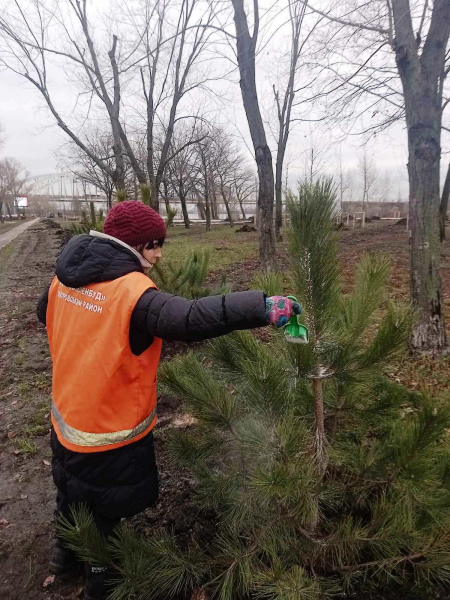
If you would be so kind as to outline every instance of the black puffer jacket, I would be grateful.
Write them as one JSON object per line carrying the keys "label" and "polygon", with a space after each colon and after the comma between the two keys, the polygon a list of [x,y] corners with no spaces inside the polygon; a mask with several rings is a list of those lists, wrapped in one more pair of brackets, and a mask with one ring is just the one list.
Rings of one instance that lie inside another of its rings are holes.
{"label": "black puffer jacket", "polygon": [[[263,292],[257,291],[232,293],[225,296],[213,296],[193,301],[150,289],[141,296],[132,314],[130,325],[130,345],[133,353],[139,355],[150,346],[155,336],[167,341],[199,341],[220,336],[235,330],[259,327],[267,325],[265,314],[265,298]],[[111,240],[85,235],[80,235],[72,238],[59,256],[56,267],[56,274],[61,282],[68,287],[82,287],[90,284],[113,280],[135,271],[142,272],[142,267],[137,257],[121,245]],[[46,324],[46,312],[48,300],[48,287],[38,300],[37,315],[42,323]]]}
{"label": "black puffer jacket", "polygon": [[[53,473],[56,486],[70,502],[85,502],[98,514],[108,518],[131,516],[143,510],[155,502],[158,496],[158,479],[153,447],[153,434],[149,435],[135,443],[109,451],[83,454],[70,451],[60,444],[56,436],[52,431]],[[219,336],[238,329],[247,329],[267,325],[265,314],[265,298],[262,292],[254,291],[215,296],[193,301],[150,289],[143,294],[137,303],[130,320],[130,346],[133,353],[139,355],[150,346],[155,336],[164,340],[199,341]],[[80,234],[71,239],[59,256],[56,267],[56,274],[62,283],[70,287],[82,287],[94,283],[113,280],[135,271],[143,272],[138,258],[123,246],[111,240]],[[38,300],[37,314],[40,321],[45,324],[48,296],[48,287]]]}

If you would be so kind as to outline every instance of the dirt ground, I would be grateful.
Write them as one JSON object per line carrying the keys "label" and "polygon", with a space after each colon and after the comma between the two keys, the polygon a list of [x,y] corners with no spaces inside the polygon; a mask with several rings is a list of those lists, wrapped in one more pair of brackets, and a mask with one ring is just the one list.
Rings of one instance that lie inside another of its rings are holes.
{"label": "dirt ground", "polygon": [[[53,276],[55,259],[64,240],[64,233],[46,221],[34,226],[0,251],[0,600],[75,600],[82,593],[83,581],[82,574],[57,580],[46,588],[42,587],[49,574],[47,568],[52,545],[52,523],[55,493],[51,476],[51,456],[49,448],[51,364],[45,330],[37,321],[35,311],[37,297]],[[165,432],[168,427],[187,425],[179,402],[175,398],[161,397],[159,405],[160,420],[155,436],[161,483],[161,495],[157,506],[130,520],[130,526],[147,535],[158,527],[170,527],[182,534],[200,526],[195,507],[189,503],[193,483],[187,472],[172,472],[165,457]],[[385,251],[392,256],[391,297],[396,300],[408,300],[408,238],[404,226],[372,222],[364,230],[358,229],[343,232],[344,288],[351,289],[354,267],[363,251]],[[420,387],[425,383],[434,393],[449,388],[449,358],[434,359],[430,358],[412,359],[405,357],[404,361],[391,367],[388,375],[414,388]],[[226,268],[227,278],[235,290],[248,289],[258,262],[253,259]],[[448,250],[444,245],[442,253],[443,294],[448,326],[450,326],[450,259]],[[165,357],[185,350],[186,345],[165,345]],[[285,254],[281,246],[280,259]]]}

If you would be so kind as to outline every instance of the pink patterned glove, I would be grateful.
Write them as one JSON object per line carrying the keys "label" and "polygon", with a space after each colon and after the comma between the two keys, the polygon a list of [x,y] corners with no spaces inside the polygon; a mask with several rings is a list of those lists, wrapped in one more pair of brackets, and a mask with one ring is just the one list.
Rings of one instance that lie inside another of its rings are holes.
{"label": "pink patterned glove", "polygon": [[269,322],[279,328],[287,324],[287,323],[292,316],[296,314],[301,314],[301,307],[299,303],[292,300],[292,299],[282,296],[273,296],[266,299],[266,317]]}

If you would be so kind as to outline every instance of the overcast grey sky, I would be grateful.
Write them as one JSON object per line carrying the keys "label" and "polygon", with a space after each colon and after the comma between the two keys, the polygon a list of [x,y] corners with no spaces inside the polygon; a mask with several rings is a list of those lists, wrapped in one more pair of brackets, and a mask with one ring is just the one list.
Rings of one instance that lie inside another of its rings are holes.
{"label": "overcast grey sky", "polygon": [[[19,76],[9,71],[5,70],[0,73],[0,122],[5,127],[6,142],[1,154],[18,158],[32,175],[56,172],[58,164],[57,156],[59,148],[67,141],[67,136],[55,125],[54,120],[39,93],[32,85]],[[402,124],[400,123],[390,128],[388,132],[371,141],[369,145],[370,152],[379,170],[389,171],[393,182],[393,195],[397,196],[399,187],[403,196],[407,193],[406,163],[407,159],[406,144],[406,135]],[[291,135],[286,161],[289,172],[291,184],[304,172],[304,154],[312,139],[331,147],[338,130],[325,134],[319,125],[303,123],[295,127]],[[244,113],[242,107],[239,85],[233,86],[227,85],[228,93],[227,100],[220,108],[220,119],[235,135],[244,137],[243,148],[251,146]],[[50,76],[54,102],[63,115],[70,115],[73,108],[75,94],[67,86],[62,72],[55,70]],[[346,139],[341,145],[342,160],[346,168],[356,168],[361,151],[362,138],[353,136]],[[265,81],[269,79],[270,72],[261,61],[258,67],[260,83],[260,101],[262,105],[269,105],[272,100],[270,87],[264,86]],[[326,171],[332,173],[336,171],[335,161],[340,148],[336,147],[329,150],[326,160]],[[101,0],[101,5],[105,4],[106,0]]]}
{"label": "overcast grey sky", "polygon": [[[32,174],[51,173],[57,169],[57,159],[55,155],[62,144],[67,140],[67,136],[55,125],[54,121],[36,89],[22,78],[9,71],[2,71],[0,75],[0,88],[3,92],[0,96],[0,121],[5,127],[6,142],[2,154],[6,156],[15,156]],[[406,137],[402,124],[392,128],[389,132],[370,144],[377,164],[382,169],[402,170],[406,163]],[[320,129],[313,125],[303,128],[297,127],[292,133],[290,153],[291,160],[303,153],[310,137],[309,132],[318,131],[318,135],[322,136]],[[356,164],[362,138],[358,137],[346,140],[342,145],[343,161],[348,167]],[[233,111],[233,116],[230,120],[230,127],[234,130],[237,124],[237,131],[248,138],[247,126],[242,111]],[[58,105],[70,110],[72,97],[61,91],[57,97]],[[298,158],[291,166],[291,170],[301,170],[302,159]],[[239,94],[238,88],[235,94]],[[239,95],[236,100],[240,100]]]}

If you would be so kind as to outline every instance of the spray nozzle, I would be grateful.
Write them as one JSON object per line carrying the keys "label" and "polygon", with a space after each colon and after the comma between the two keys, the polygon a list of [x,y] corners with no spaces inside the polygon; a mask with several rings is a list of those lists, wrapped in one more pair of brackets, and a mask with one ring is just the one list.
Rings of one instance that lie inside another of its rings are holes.
{"label": "spray nozzle", "polygon": [[[300,315],[293,315],[288,322],[284,327],[284,332],[285,340],[290,343],[307,344],[309,341],[309,332],[306,326],[303,325],[300,321]],[[287,296],[294,302],[298,302],[294,296]]]}

